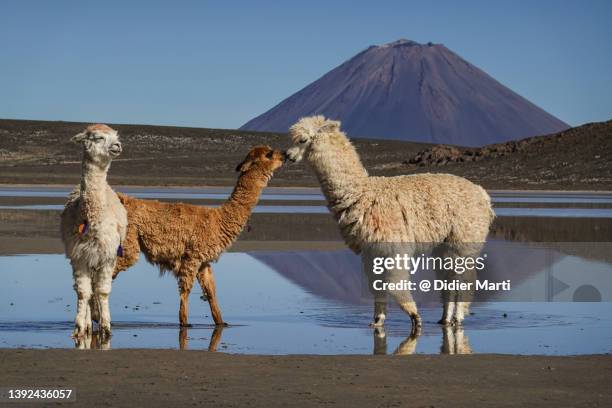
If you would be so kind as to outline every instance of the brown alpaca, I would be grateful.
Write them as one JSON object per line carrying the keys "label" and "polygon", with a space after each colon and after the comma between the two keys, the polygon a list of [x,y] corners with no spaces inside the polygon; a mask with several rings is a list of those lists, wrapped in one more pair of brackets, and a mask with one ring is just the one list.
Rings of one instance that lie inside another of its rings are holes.
{"label": "brown alpaca", "polygon": [[266,146],[257,146],[252,149],[236,170],[241,172],[236,185],[229,199],[221,207],[211,208],[180,203],[167,203],[151,200],[142,200],[121,194],[118,196],[128,212],[128,227],[126,237],[123,243],[123,254],[117,260],[114,277],[120,272],[127,269],[136,263],[142,250],[148,262],[159,266],[161,271],[171,271],[178,280],[180,299],[179,320],[181,326],[188,326],[188,298],[197,277],[204,294],[208,299],[213,319],[216,325],[224,325],[217,299],[213,274],[210,263],[218,259],[221,253],[231,245],[242,231],[259,199],[260,194],[271,178],[274,171],[283,164],[285,154]]}

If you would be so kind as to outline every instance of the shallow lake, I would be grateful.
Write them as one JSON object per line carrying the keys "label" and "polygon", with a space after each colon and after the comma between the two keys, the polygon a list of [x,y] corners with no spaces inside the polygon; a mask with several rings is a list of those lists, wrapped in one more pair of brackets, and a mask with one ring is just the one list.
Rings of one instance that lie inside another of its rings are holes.
{"label": "shallow lake", "polygon": [[[221,309],[229,327],[217,330],[213,327],[207,302],[200,299],[201,291],[196,284],[190,299],[190,321],[194,327],[180,330],[177,325],[178,295],[176,280],[170,275],[160,275],[158,269],[142,260],[133,268],[121,274],[114,283],[111,298],[113,335],[109,343],[99,344],[95,338],[76,343],[70,338],[75,310],[75,297],[69,263],[61,253],[1,255],[0,263],[0,347],[70,348],[75,347],[127,348],[182,348],[253,354],[277,354],[466,353],[542,354],[559,355],[612,353],[612,319],[610,315],[612,292],[612,252],[610,248],[609,224],[597,219],[611,217],[606,213],[591,217],[579,212],[607,210],[609,196],[596,195],[594,208],[589,208],[589,196],[567,196],[556,194],[551,203],[547,194],[542,201],[529,195],[529,203],[546,203],[546,213],[534,215],[527,222],[509,221],[491,235],[491,245],[484,250],[492,254],[499,253],[497,273],[515,279],[514,299],[495,295],[476,298],[462,328],[442,328],[436,323],[442,313],[437,297],[419,301],[424,323],[422,334],[417,338],[410,336],[410,322],[398,308],[391,308],[384,330],[375,331],[368,326],[372,319],[372,301],[362,278],[359,259],[346,249],[313,250],[293,249],[266,249],[249,252],[228,252],[213,266]],[[531,241],[548,242],[564,241],[565,231],[576,231],[576,220],[582,225],[581,233],[567,238],[582,241],[578,244],[563,243],[560,248],[544,250],[530,246]],[[299,190],[273,192],[279,206],[269,206],[271,212],[290,212],[281,204],[284,199],[301,199]],[[515,211],[536,210],[530,207],[513,207],[507,204],[524,200],[525,196],[518,193],[514,202],[509,194],[502,194],[504,206],[495,210]],[[579,299],[578,293],[586,286],[597,288],[599,297]],[[0,190],[4,197],[23,196],[13,190]],[[316,191],[304,191],[309,200],[316,199]],[[148,191],[156,198],[160,190]],[[210,194],[227,194],[224,189]],[[563,203],[566,207],[556,208],[555,203]],[[570,206],[578,199],[579,208]],[[574,300],[600,300],[580,302]]]}

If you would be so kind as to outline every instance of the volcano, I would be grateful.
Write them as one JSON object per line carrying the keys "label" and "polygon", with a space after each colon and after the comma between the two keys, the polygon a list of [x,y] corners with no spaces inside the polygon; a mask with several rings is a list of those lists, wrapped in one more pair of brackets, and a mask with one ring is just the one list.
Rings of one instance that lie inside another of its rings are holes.
{"label": "volcano", "polygon": [[567,129],[568,125],[506,87],[441,44],[423,44],[403,39],[388,44],[369,47],[264,113],[243,125],[241,130],[284,132],[301,117],[320,114],[332,119],[341,120],[343,130],[351,137],[362,137],[469,146],[479,146],[538,135],[554,133]]}

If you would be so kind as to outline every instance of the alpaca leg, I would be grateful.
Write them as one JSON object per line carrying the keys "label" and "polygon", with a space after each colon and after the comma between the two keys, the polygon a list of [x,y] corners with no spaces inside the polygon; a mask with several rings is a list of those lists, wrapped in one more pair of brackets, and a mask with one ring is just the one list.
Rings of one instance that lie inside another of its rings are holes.
{"label": "alpaca leg", "polygon": [[443,295],[444,300],[443,301],[443,313],[442,318],[437,323],[445,326],[452,325],[454,321],[455,310],[456,302],[454,298],[453,294],[448,294]]}
{"label": "alpaca leg", "polygon": [[88,270],[74,268],[73,270],[74,288],[77,294],[77,311],[75,319],[75,325],[72,336],[78,338],[83,337],[88,331],[91,332],[91,320],[87,321],[87,311],[89,307],[89,303],[92,293],[92,285],[91,276]]}
{"label": "alpaca leg", "polygon": [[91,333],[93,332],[92,311],[91,307],[93,296],[92,296],[87,304],[86,308],[85,317],[86,327],[86,331],[87,333]]}
{"label": "alpaca leg", "polygon": [[99,323],[100,315],[99,310],[99,306],[96,301],[96,297],[92,296],[90,299],[89,306],[90,311],[91,319],[94,322]]}
{"label": "alpaca leg", "polygon": [[111,319],[109,301],[112,283],[112,274],[114,269],[114,265],[106,265],[101,267],[98,271],[94,285],[95,304],[97,303],[99,310],[99,321],[98,319],[100,335],[103,339],[109,337],[111,334]]}
{"label": "alpaca leg", "polygon": [[416,304],[413,300],[408,301],[398,302],[400,307],[405,313],[409,315],[412,325],[412,334],[416,335],[416,336],[420,335],[422,324],[422,320],[418,312]]}
{"label": "alpaca leg", "polygon": [[[443,314],[438,323],[444,325],[461,324],[469,310],[469,306],[473,296],[473,289],[467,290],[460,290],[443,290],[441,293],[441,298],[443,305]],[[453,258],[458,265],[457,261],[462,259],[465,266],[465,259],[477,257],[482,247],[482,244],[460,243],[445,243],[436,248],[435,252],[435,256],[445,259],[448,258]],[[466,266],[461,269],[451,270],[440,269],[436,271],[437,279],[453,282],[457,281],[463,284],[471,284],[471,289],[476,279],[476,271],[474,267],[469,268]]]}
{"label": "alpaca leg", "polygon": [[[406,313],[410,318],[412,326],[412,331],[414,335],[419,335],[422,324],[422,320],[418,312],[417,306],[410,291],[406,289],[390,289],[388,291],[400,307],[404,313]],[[386,275],[386,282],[395,284],[395,287],[399,287],[400,283],[405,280],[410,280],[410,276],[407,270],[401,269],[389,269]]]}
{"label": "alpaca leg", "polygon": [[370,327],[383,327],[386,318],[387,310],[387,301],[386,297],[379,297],[375,299],[374,306],[374,319],[373,323],[370,323]]}
{"label": "alpaca leg", "polygon": [[188,308],[189,296],[191,291],[193,287],[195,276],[189,272],[185,272],[180,274],[178,278],[178,283],[180,299],[179,316],[179,322],[181,327],[192,327],[188,322]]}
{"label": "alpaca leg", "polygon": [[469,313],[470,302],[460,301],[462,302],[457,302],[455,309],[455,315],[454,320],[456,324],[461,325],[464,319],[466,314],[470,314]]}
{"label": "alpaca leg", "polygon": [[83,336],[74,338],[75,349],[91,349],[92,347],[92,341],[94,337],[91,333],[87,333]]}
{"label": "alpaca leg", "polygon": [[139,259],[140,253],[140,245],[137,226],[133,224],[129,224],[127,229],[126,236],[121,244],[122,248],[122,256],[118,256],[113,273],[113,279],[115,279],[119,273],[127,269],[136,264]]}
{"label": "alpaca leg", "polygon": [[198,279],[202,289],[208,298],[208,300],[212,316],[214,321],[217,326],[222,326],[226,325],[223,321],[220,308],[217,301],[216,290],[216,285],[212,269],[209,263],[203,263],[198,272]]}

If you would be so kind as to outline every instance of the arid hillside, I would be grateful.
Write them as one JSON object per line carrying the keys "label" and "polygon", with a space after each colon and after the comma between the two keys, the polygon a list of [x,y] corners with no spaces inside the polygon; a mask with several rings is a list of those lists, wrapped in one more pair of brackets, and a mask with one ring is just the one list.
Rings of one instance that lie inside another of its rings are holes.
{"label": "arid hillside", "polygon": [[[384,140],[356,139],[355,144],[370,175],[392,175],[431,172],[442,172],[461,175],[492,189],[554,189],[577,190],[612,190],[612,121],[584,125],[553,135],[530,138],[522,141],[488,146],[484,148],[438,147],[427,144]],[[180,185],[184,186],[221,185],[233,185],[237,176],[234,169],[251,147],[258,144],[266,144],[283,149],[289,147],[289,138],[284,134],[230,130],[110,124],[120,131],[125,152],[111,165],[110,178],[112,183],[126,185]],[[85,123],[12,120],[0,120],[0,184],[72,184],[78,182],[80,171],[80,149],[68,140],[85,127]],[[282,186],[315,186],[318,182],[305,164],[289,164],[278,171],[271,185]]]}

